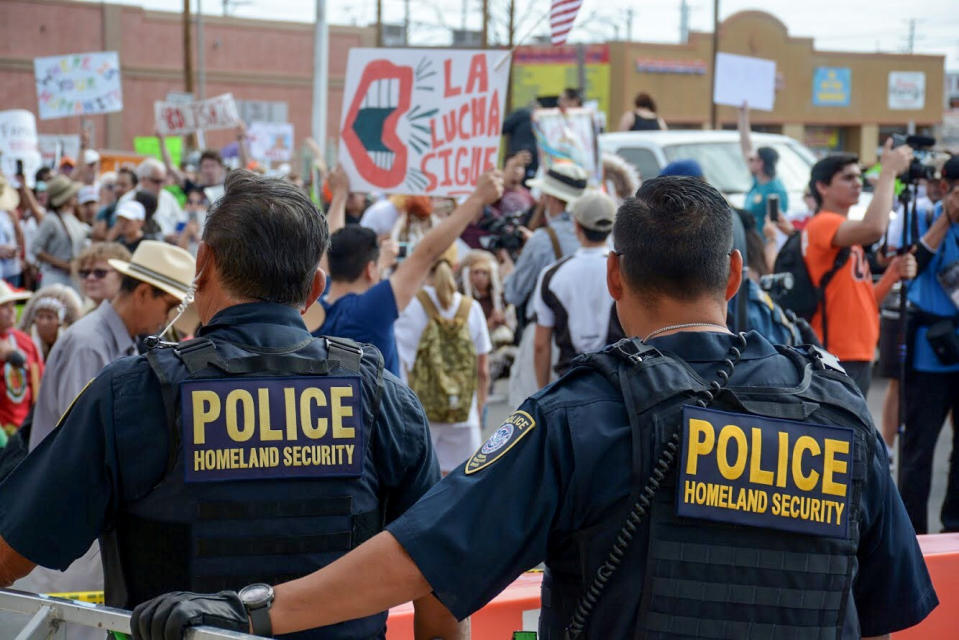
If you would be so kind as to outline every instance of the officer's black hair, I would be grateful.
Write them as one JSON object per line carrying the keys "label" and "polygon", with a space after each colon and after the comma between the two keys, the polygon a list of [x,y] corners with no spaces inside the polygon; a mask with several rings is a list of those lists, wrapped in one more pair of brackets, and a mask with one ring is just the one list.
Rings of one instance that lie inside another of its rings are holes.
{"label": "officer's black hair", "polygon": [[305,192],[286,180],[260,176],[244,169],[229,172],[226,179],[224,195],[211,207],[205,221],[203,240],[215,256],[217,267],[223,286],[236,297],[299,307],[306,302],[323,252],[328,248],[329,237],[327,223]]}
{"label": "officer's black hair", "polygon": [[145,225],[152,220],[156,212],[158,205],[158,200],[156,196],[148,191],[139,190],[134,193],[134,200],[143,205],[145,213]]}
{"label": "officer's black hair", "polygon": [[654,299],[663,296],[692,301],[704,295],[724,296],[729,274],[729,255],[733,247],[732,212],[722,194],[701,179],[682,176],[663,176],[644,181],[634,198],[629,198],[619,207],[613,230],[615,248],[620,257],[622,273],[630,288]]}
{"label": "officer's black hair", "polygon": [[331,280],[339,282],[353,282],[359,278],[368,264],[379,259],[379,250],[376,233],[371,229],[357,225],[348,225],[333,234],[328,255],[328,261]]}
{"label": "officer's black hair", "polygon": [[817,205],[817,212],[823,205],[822,196],[819,192],[816,185],[821,182],[825,185],[829,185],[835,175],[839,173],[847,166],[853,164],[858,164],[858,156],[851,153],[838,153],[831,154],[821,159],[814,164],[810,172],[809,190]]}
{"label": "officer's black hair", "polygon": [[[151,284],[128,275],[123,275],[121,280],[120,291],[127,294],[132,293],[139,285],[145,284]],[[167,292],[155,286],[150,285],[153,298],[164,296]]]}

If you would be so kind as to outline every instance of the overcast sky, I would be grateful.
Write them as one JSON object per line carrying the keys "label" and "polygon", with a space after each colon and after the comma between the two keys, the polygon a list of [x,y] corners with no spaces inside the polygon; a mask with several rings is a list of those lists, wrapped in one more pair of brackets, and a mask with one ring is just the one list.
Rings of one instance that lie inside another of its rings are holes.
{"label": "overcast sky", "polygon": [[[955,0],[783,0],[720,0],[720,17],[724,18],[736,12],[749,9],[761,9],[774,15],[785,23],[791,36],[814,37],[816,49],[832,50],[902,52],[907,50],[911,19],[915,20],[914,52],[946,55],[947,70],[959,71],[959,3]],[[679,42],[681,0],[584,0],[570,39],[574,42],[594,42],[627,37],[628,9],[632,9],[631,39],[647,41]],[[414,0],[411,4],[411,44],[449,44],[449,28],[480,29],[480,0]],[[316,14],[314,0],[201,0],[203,13],[222,15],[225,1],[231,16],[311,22]],[[375,21],[375,0],[336,0],[327,3],[330,24],[368,24]],[[516,0],[519,36],[547,33],[549,0]],[[687,0],[689,7],[689,25],[692,30],[710,31],[712,26],[712,3],[708,0]],[[155,9],[182,11],[182,0],[110,0]],[[403,0],[383,0],[385,22],[403,23],[406,4]],[[493,22],[504,25],[507,0],[489,0]],[[198,0],[191,0],[195,12]]]}

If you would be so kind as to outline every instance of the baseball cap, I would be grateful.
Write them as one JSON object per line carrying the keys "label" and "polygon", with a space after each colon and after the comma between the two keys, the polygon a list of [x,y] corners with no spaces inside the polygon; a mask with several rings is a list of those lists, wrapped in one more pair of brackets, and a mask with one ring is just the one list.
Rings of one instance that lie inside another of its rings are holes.
{"label": "baseball cap", "polygon": [[84,204],[90,202],[95,202],[99,200],[99,198],[96,187],[87,185],[81,188],[78,192],[78,204]]}
{"label": "baseball cap", "polygon": [[943,166],[941,173],[942,179],[947,180],[955,180],[959,179],[959,154],[948,159]]}
{"label": "baseball cap", "polygon": [[702,178],[704,174],[700,164],[695,159],[684,159],[674,161],[666,165],[658,176],[684,176]]}
{"label": "baseball cap", "polygon": [[116,216],[125,218],[129,220],[140,221],[145,220],[145,209],[142,203],[135,200],[128,200],[122,201],[117,205],[115,212]]}
{"label": "baseball cap", "polygon": [[100,156],[98,152],[89,148],[84,151],[83,158],[84,164],[94,164],[100,160]]}
{"label": "baseball cap", "polygon": [[572,208],[572,216],[583,228],[595,231],[606,232],[611,230],[616,214],[616,204],[609,196],[599,190],[588,190],[579,198],[575,202]]}

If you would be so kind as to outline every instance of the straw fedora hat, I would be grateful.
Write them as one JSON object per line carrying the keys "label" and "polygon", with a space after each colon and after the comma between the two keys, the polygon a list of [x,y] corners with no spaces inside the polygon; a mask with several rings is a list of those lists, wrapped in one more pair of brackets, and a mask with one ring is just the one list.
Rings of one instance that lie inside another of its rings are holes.
{"label": "straw fedora hat", "polygon": [[18,193],[2,175],[0,175],[0,210],[7,211],[11,211],[19,206],[20,200]]}
{"label": "straw fedora hat", "polygon": [[145,240],[138,245],[129,262],[117,259],[108,259],[109,264],[121,273],[152,285],[182,300],[190,289],[195,273],[195,260],[188,251],[164,242]]}
{"label": "straw fedora hat", "polygon": [[49,202],[52,207],[56,208],[64,204],[73,196],[77,194],[83,185],[79,182],[73,180],[61,174],[55,177],[46,183]]}
{"label": "straw fedora hat", "polygon": [[530,188],[537,188],[542,192],[553,196],[570,204],[583,195],[588,183],[588,173],[576,164],[568,163],[562,163],[550,167],[541,178],[531,180],[527,183]]}
{"label": "straw fedora hat", "polygon": [[0,305],[5,304],[11,301],[22,301],[31,298],[33,293],[25,291],[14,291],[7,282],[1,279],[0,280]]}

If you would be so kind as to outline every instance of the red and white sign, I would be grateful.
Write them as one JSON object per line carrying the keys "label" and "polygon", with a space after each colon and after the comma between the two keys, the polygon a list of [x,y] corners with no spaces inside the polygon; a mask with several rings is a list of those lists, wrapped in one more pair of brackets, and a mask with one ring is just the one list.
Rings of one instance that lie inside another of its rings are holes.
{"label": "red and white sign", "polygon": [[228,93],[205,100],[187,103],[159,101],[155,102],[155,115],[157,130],[163,135],[176,135],[205,130],[210,130],[236,127],[241,121],[233,95]]}
{"label": "red and white sign", "polygon": [[458,196],[471,193],[481,172],[496,166],[502,123],[509,64],[499,64],[505,54],[501,51],[465,51],[398,49],[351,49],[349,54],[340,129],[339,162],[350,177],[351,190],[363,192],[382,191],[397,193]]}

